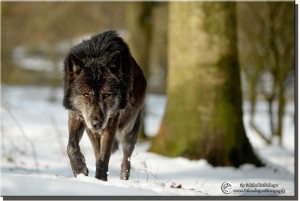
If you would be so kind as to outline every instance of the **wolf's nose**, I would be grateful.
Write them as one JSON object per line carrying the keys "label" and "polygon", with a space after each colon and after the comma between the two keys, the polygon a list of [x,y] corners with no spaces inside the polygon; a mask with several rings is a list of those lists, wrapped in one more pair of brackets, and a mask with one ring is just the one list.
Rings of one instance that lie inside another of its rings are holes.
{"label": "wolf's nose", "polygon": [[95,130],[99,130],[102,126],[102,121],[94,120],[93,123],[93,127]]}

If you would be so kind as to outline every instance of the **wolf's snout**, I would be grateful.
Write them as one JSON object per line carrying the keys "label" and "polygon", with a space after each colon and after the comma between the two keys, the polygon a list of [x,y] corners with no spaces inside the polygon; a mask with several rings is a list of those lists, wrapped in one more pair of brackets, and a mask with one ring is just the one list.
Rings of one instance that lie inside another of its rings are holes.
{"label": "wolf's snout", "polygon": [[95,130],[98,130],[102,128],[103,122],[102,120],[93,120],[92,125]]}

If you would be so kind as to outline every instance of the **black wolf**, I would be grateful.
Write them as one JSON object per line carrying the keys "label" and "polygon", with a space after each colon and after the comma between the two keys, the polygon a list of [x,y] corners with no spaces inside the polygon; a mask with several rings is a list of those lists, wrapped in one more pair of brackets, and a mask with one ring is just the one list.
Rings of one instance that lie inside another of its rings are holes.
{"label": "black wolf", "polygon": [[114,31],[106,31],[80,43],[72,48],[65,59],[64,66],[64,95],[63,104],[65,108],[69,110],[69,119],[68,123],[69,131],[69,138],[67,150],[73,172],[75,177],[81,173],[88,176],[88,171],[83,154],[81,153],[79,143],[85,129],[93,146],[96,159],[96,173],[95,177],[101,180],[107,181],[108,164],[112,150],[116,147],[115,139],[122,145],[123,151],[123,160],[121,166],[121,173],[120,178],[124,180],[128,180],[130,173],[130,158],[135,145],[142,117],[142,112],[147,82],[141,69],[132,56],[128,47],[121,37]]}

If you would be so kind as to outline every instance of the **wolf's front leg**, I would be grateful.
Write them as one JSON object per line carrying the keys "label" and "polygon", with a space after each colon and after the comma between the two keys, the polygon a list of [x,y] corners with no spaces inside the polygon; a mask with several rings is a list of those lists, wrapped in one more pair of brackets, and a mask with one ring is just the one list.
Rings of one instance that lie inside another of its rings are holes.
{"label": "wolf's front leg", "polygon": [[101,139],[100,154],[99,158],[96,163],[96,173],[95,177],[100,180],[107,181],[108,170],[108,166],[111,153],[114,142],[116,130],[117,128],[119,115],[114,116],[116,117],[111,117],[106,127],[103,131],[101,135]]}
{"label": "wolf's front leg", "polygon": [[85,127],[83,120],[81,120],[79,116],[73,112],[69,111],[69,120],[68,124],[69,130],[69,140],[67,148],[67,152],[69,157],[73,173],[75,177],[79,174],[83,173],[83,174],[87,176],[88,174],[88,170],[86,166],[85,159],[83,155],[80,150],[79,143],[82,137]]}

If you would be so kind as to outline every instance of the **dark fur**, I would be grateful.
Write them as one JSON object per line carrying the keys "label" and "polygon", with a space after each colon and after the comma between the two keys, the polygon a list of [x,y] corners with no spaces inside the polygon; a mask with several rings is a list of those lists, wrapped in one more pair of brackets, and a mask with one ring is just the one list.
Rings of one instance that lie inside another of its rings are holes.
{"label": "dark fur", "polygon": [[145,96],[146,86],[146,81],[142,71],[131,55],[128,47],[124,41],[119,37],[115,31],[106,31],[87,40],[72,48],[65,60],[64,65],[64,95],[63,104],[65,108],[69,110],[69,140],[67,150],[73,172],[75,176],[81,173],[88,175],[88,170],[86,166],[85,160],[80,150],[79,143],[85,129],[93,146],[96,159],[96,178],[107,181],[107,177],[108,165],[111,151],[116,148],[115,137],[123,147],[123,159],[121,167],[121,179],[128,179],[130,172],[130,158],[135,145],[142,117],[142,110]]}

